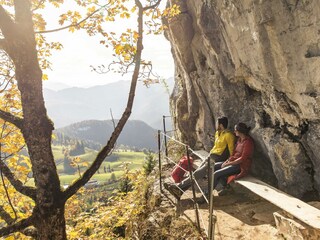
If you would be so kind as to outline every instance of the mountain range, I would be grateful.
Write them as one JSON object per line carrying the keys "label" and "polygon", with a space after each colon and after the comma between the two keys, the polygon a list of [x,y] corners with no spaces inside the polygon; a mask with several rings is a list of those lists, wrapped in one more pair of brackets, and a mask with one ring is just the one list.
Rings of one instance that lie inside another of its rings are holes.
{"label": "mountain range", "polygon": [[[86,120],[95,120],[120,119],[127,103],[127,99],[130,86],[130,81],[119,81],[110,84],[85,88],[72,87],[59,90],[52,90],[44,87],[44,94],[45,102],[48,112],[49,117],[53,120],[56,129],[78,122]],[[169,92],[171,92],[173,87],[173,78],[166,80],[166,84],[154,84],[149,87],[144,86],[142,82],[138,82],[132,113],[129,120],[139,120],[143,121],[155,129],[162,129],[162,115],[170,115],[169,106]],[[170,120],[168,119],[168,126],[172,126]]]}

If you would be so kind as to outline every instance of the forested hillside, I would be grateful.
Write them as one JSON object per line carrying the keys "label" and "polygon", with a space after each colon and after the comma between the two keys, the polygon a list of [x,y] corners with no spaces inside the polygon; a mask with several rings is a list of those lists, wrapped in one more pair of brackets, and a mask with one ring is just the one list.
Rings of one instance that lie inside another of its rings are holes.
{"label": "forested hillside", "polygon": [[[55,132],[59,141],[62,143],[66,139],[85,140],[93,145],[89,147],[96,148],[95,146],[102,145],[106,143],[114,129],[114,123],[110,120],[101,121],[97,120],[89,120],[72,124],[63,128],[57,129]],[[157,131],[145,123],[141,121],[136,120],[132,120],[127,123],[119,137],[117,142],[117,146],[123,145],[128,147],[132,149],[142,149],[144,148],[152,150],[157,150]],[[115,124],[118,123],[116,119]]]}

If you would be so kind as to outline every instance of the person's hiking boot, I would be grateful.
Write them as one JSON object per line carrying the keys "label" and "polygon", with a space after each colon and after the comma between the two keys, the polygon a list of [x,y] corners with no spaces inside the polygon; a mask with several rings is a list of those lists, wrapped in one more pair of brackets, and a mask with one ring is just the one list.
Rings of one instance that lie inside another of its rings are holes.
{"label": "person's hiking boot", "polygon": [[228,184],[227,186],[223,186],[225,187],[223,188],[219,191],[218,192],[219,197],[220,196],[229,195],[227,194],[231,193],[232,190]]}
{"label": "person's hiking boot", "polygon": [[216,191],[219,192],[225,189],[226,186],[224,185],[220,182],[219,181],[215,188]]}
{"label": "person's hiking boot", "polygon": [[169,192],[171,194],[178,200],[180,200],[181,197],[183,193],[176,185],[172,184],[164,183],[165,190],[166,188]]}

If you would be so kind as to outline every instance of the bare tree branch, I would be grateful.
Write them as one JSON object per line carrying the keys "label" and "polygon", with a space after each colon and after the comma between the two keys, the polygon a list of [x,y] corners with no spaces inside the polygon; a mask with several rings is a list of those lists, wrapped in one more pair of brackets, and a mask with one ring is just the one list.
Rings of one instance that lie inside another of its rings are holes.
{"label": "bare tree branch", "polygon": [[45,0],[42,0],[40,1],[39,2],[37,5],[38,6],[34,6],[36,7],[31,10],[31,12],[33,12],[40,8],[43,3],[44,5]]}
{"label": "bare tree branch", "polygon": [[[13,212],[14,212],[15,217],[16,218],[12,220],[15,221],[17,218],[17,214],[15,209],[10,198],[7,187],[4,180],[3,173],[4,172],[0,171],[1,179],[3,186],[5,190],[6,195],[10,206]],[[1,155],[1,150],[0,153]]]}
{"label": "bare tree branch", "polygon": [[24,128],[23,127],[23,119],[13,115],[13,114],[10,113],[2,110],[0,110],[0,118],[1,118],[6,121],[11,123],[20,129]]}
{"label": "bare tree branch", "polygon": [[[14,77],[13,75],[12,77],[9,77],[11,78],[7,80],[6,83],[3,82],[0,86],[1,87],[2,87],[4,88],[0,89],[0,94],[4,92],[7,88],[11,82]],[[5,75],[6,77],[9,75]],[[4,87],[3,87],[4,83],[5,85]]]}
{"label": "bare tree branch", "polygon": [[116,126],[115,121],[113,115],[111,107],[110,110],[110,114],[113,125],[113,126],[115,130]]}
{"label": "bare tree branch", "polygon": [[0,206],[0,218],[1,218],[9,225],[15,222],[15,219],[12,218],[9,213],[4,210],[3,206]]}
{"label": "bare tree branch", "polygon": [[[15,221],[10,215],[10,214],[5,211],[3,207],[4,206],[0,206],[0,218],[1,218],[9,225],[13,224]],[[35,228],[29,228],[19,231],[22,233],[26,235],[26,236],[30,236],[34,238],[36,238],[37,234],[37,232]]]}
{"label": "bare tree branch", "polygon": [[[25,146],[24,144],[23,146],[21,146],[19,150],[15,153],[12,153],[8,155],[4,155],[2,159],[3,160],[5,160],[20,152]],[[5,137],[10,134],[6,134],[6,135],[3,136]],[[11,133],[14,131],[10,131]]]}
{"label": "bare tree branch", "polygon": [[126,108],[121,117],[107,144],[106,144],[98,154],[96,158],[89,168],[83,173],[82,177],[77,180],[70,186],[65,190],[64,195],[65,200],[66,200],[76,193],[85,183],[89,181],[89,180],[99,168],[101,164],[108,155],[113,148],[122,130],[131,114],[134,99],[135,95],[135,91],[139,74],[141,60],[141,56],[143,48],[143,10],[144,12],[141,2],[138,0],[134,0],[139,9],[138,14],[138,32],[139,36],[137,42],[137,50],[135,60],[135,66],[134,71],[132,77],[130,89]]}
{"label": "bare tree branch", "polygon": [[36,199],[36,192],[35,188],[24,186],[22,182],[16,178],[9,168],[7,166],[3,161],[0,161],[0,169],[4,175],[14,187],[17,191],[29,197],[35,201]]}
{"label": "bare tree branch", "polygon": [[33,218],[31,215],[30,217],[22,220],[16,223],[10,225],[6,227],[1,228],[0,231],[0,237],[3,237],[16,232],[21,231],[30,226],[32,226],[33,222]]}
{"label": "bare tree branch", "polygon": [[151,9],[154,9],[155,8],[160,4],[161,0],[159,0],[154,4],[143,8],[143,12],[144,11]]}
{"label": "bare tree branch", "polygon": [[87,20],[95,14],[103,9],[108,5],[110,5],[108,4],[110,3],[106,4],[102,6],[101,7],[90,14],[85,18],[80,21],[76,23],[71,24],[67,26],[55,29],[49,30],[39,31],[34,32],[36,33],[42,34],[46,33],[50,33],[59,31],[70,28],[71,27],[75,27],[79,26],[79,25]]}
{"label": "bare tree branch", "polygon": [[[8,191],[7,187],[4,180],[3,172],[0,169],[0,174],[2,183],[8,200],[10,206],[13,212],[14,212],[15,218],[13,221],[16,221],[17,219],[17,214],[15,209],[13,205],[10,197]],[[5,122],[2,127],[1,136],[0,134],[0,139],[3,139],[3,134],[7,126],[7,125]],[[2,155],[2,143],[0,143],[0,158]],[[1,162],[1,158],[0,160]]]}
{"label": "bare tree branch", "polygon": [[[111,107],[110,109],[111,121],[112,121],[114,129],[115,131],[116,125],[113,115]],[[113,149],[111,149],[108,155],[110,155],[114,152],[113,151],[117,146],[117,142],[115,142]]]}

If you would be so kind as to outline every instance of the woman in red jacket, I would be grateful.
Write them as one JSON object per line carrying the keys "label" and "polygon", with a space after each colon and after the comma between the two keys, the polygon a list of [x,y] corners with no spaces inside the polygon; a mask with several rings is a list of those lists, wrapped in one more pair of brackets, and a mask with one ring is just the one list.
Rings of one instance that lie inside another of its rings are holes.
{"label": "woman in red jacket", "polygon": [[248,174],[251,166],[252,159],[251,159],[253,152],[254,148],[254,144],[252,139],[249,135],[250,127],[243,123],[239,123],[234,127],[235,134],[238,138],[237,144],[235,149],[233,153],[225,162],[221,163],[216,163],[214,167],[214,189],[218,183],[220,179],[233,175],[236,175],[235,179],[242,177]]}

